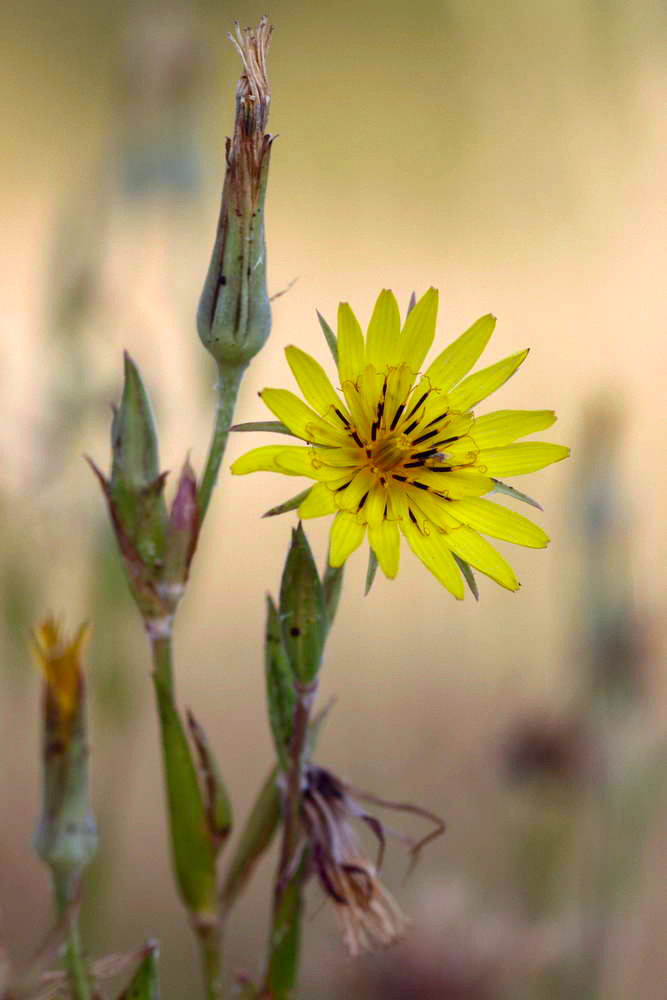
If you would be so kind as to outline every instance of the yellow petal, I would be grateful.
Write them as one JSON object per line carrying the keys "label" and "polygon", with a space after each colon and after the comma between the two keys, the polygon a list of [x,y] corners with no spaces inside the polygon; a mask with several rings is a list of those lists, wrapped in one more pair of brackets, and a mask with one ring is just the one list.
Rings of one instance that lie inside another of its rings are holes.
{"label": "yellow petal", "polygon": [[556,413],[551,410],[500,410],[476,418],[470,434],[480,449],[504,446],[510,444],[519,438],[548,428],[556,421]]}
{"label": "yellow petal", "polygon": [[500,505],[481,498],[467,498],[462,500],[450,502],[447,510],[462,523],[486,535],[517,544],[537,548],[546,546],[550,540],[541,528],[525,517]]}
{"label": "yellow petal", "polygon": [[397,364],[400,350],[400,315],[398,305],[392,292],[388,290],[383,290],[377,299],[369,325],[367,335],[366,359],[378,372],[383,371],[386,366]]}
{"label": "yellow petal", "polygon": [[369,524],[369,542],[378,559],[380,566],[387,577],[393,579],[398,573],[400,552],[400,536],[397,522],[384,519],[378,524]]}
{"label": "yellow petal", "polygon": [[528,349],[516,353],[468,377],[449,393],[449,402],[452,409],[464,411],[469,409],[503,385],[515,372],[528,355]]}
{"label": "yellow petal", "polygon": [[484,349],[495,327],[496,319],[490,314],[480,318],[467,330],[441,353],[428,368],[425,374],[428,379],[443,392],[447,392],[463,378],[477,361]]}
{"label": "yellow petal", "polygon": [[294,346],[288,346],[285,351],[288,363],[307,402],[321,415],[327,414],[331,407],[341,409],[343,404],[330,381],[324,370],[315,359],[305,352]]}
{"label": "yellow petal", "polygon": [[354,515],[347,512],[339,512],[334,521],[332,527],[330,539],[329,562],[332,567],[338,567],[342,565],[351,553],[359,547],[365,535],[365,526],[359,524]]}
{"label": "yellow petal", "polygon": [[349,440],[345,431],[341,428],[335,427],[323,418],[308,406],[297,396],[288,390],[268,388],[262,391],[260,395],[263,401],[267,406],[289,429],[292,433],[306,441],[329,445],[347,444]]}
{"label": "yellow petal", "polygon": [[501,555],[483,538],[473,529],[463,526],[448,533],[444,536],[447,544],[452,551],[475,568],[489,576],[505,588],[514,591],[519,588],[519,583],[511,567]]}
{"label": "yellow petal", "polygon": [[335,495],[335,502],[338,509],[357,514],[360,508],[360,504],[364,504],[370,491],[375,485],[375,478],[366,467],[358,471],[355,469],[352,480],[346,485],[336,490]]}
{"label": "yellow petal", "polygon": [[407,316],[404,326],[401,339],[401,360],[405,363],[415,372],[419,371],[434,339],[438,305],[438,291],[434,288],[430,288],[421,298]]}
{"label": "yellow petal", "polygon": [[306,476],[315,479],[321,478],[313,463],[312,450],[306,447],[270,445],[253,449],[240,457],[231,465],[231,473],[241,475],[259,471],[270,471],[290,475]]}
{"label": "yellow petal", "polygon": [[416,471],[415,481],[420,482],[450,499],[458,499],[468,496],[481,496],[491,491],[494,485],[491,477],[481,473],[475,469],[456,469],[450,472],[436,472],[425,467]]}
{"label": "yellow petal", "polygon": [[385,488],[378,483],[374,483],[368,492],[368,496],[360,513],[361,520],[369,525],[379,525],[384,518],[385,512],[387,505],[387,492]]}
{"label": "yellow petal", "polygon": [[327,515],[336,512],[333,492],[325,483],[318,483],[311,488],[308,494],[299,507],[298,512],[300,519],[306,519]]}
{"label": "yellow petal", "polygon": [[414,553],[445,587],[459,600],[463,599],[464,593],[463,580],[451,552],[445,542],[447,536],[435,529],[429,534],[424,534],[410,521],[401,521],[401,527],[402,531]]}
{"label": "yellow petal", "polygon": [[338,365],[341,384],[348,380],[354,382],[365,367],[365,351],[363,335],[357,319],[348,303],[340,303],[338,311]]}
{"label": "yellow petal", "polygon": [[570,453],[569,448],[555,444],[539,442],[522,442],[504,447],[481,450],[478,457],[478,464],[485,469],[489,476],[498,478],[529,473],[566,458]]}

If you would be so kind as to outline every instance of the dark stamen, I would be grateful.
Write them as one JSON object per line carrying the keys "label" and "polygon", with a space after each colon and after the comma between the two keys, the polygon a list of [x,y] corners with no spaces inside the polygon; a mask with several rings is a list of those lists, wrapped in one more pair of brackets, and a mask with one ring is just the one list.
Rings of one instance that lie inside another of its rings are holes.
{"label": "dark stamen", "polygon": [[452,472],[452,466],[443,466],[437,465],[439,466],[430,466],[429,469],[430,472],[442,473],[445,472]]}
{"label": "dark stamen", "polygon": [[435,428],[434,430],[430,431],[416,439],[413,443],[416,445],[435,436],[439,433]]}
{"label": "dark stamen", "polygon": [[396,474],[392,474],[394,479],[400,482],[405,482],[407,481],[407,477],[402,475]]}
{"label": "dark stamen", "polygon": [[336,488],[336,492],[339,492],[345,489],[351,484],[352,480],[352,479],[346,483]]}
{"label": "dark stamen", "polygon": [[414,414],[421,406],[427,398],[431,390],[428,390],[419,398],[417,402],[410,411],[407,416],[408,418],[414,415]]}
{"label": "dark stamen", "polygon": [[368,490],[363,496],[360,501],[358,507],[358,511],[361,511],[367,499],[368,495]]}
{"label": "dark stamen", "polygon": [[415,420],[406,428],[405,428],[404,432],[406,435],[411,433],[416,427],[417,426],[419,421]]}
{"label": "dark stamen", "polygon": [[336,414],[347,428],[351,427],[348,421],[344,415],[339,409],[335,408],[335,412]]}
{"label": "dark stamen", "polygon": [[388,508],[387,504],[385,503],[383,518],[387,519]]}
{"label": "dark stamen", "polygon": [[452,436],[440,442],[439,443],[440,446],[452,443],[458,440],[459,440],[459,436]]}
{"label": "dark stamen", "polygon": [[404,464],[404,468],[408,469],[410,468],[423,467],[425,463],[424,459],[418,460],[407,463]]}
{"label": "dark stamen", "polygon": [[417,519],[413,512],[411,508],[409,508],[409,516],[412,522],[416,525],[418,525]]}
{"label": "dark stamen", "polygon": [[429,427],[439,422],[448,416],[449,410],[446,411],[429,422],[426,426]]}
{"label": "dark stamen", "polygon": [[416,459],[420,458],[424,460],[433,456],[433,455],[438,453],[438,447],[434,447],[424,451],[414,453],[412,457]]}
{"label": "dark stamen", "polygon": [[363,444],[357,432],[355,431],[351,431],[351,435],[356,444],[360,447],[363,447]]}
{"label": "dark stamen", "polygon": [[375,421],[372,425],[371,430],[371,435],[372,441],[375,441],[377,436],[377,432],[379,428],[379,421]]}
{"label": "dark stamen", "polygon": [[430,487],[426,484],[416,481],[412,481],[411,485],[415,486],[417,488],[421,489],[425,491],[428,491]]}
{"label": "dark stamen", "polygon": [[377,407],[377,419],[379,423],[382,418],[384,411],[384,399],[381,399]]}
{"label": "dark stamen", "polygon": [[396,412],[390,426],[390,430],[394,430],[403,413],[405,408],[405,404],[400,404],[396,411]]}

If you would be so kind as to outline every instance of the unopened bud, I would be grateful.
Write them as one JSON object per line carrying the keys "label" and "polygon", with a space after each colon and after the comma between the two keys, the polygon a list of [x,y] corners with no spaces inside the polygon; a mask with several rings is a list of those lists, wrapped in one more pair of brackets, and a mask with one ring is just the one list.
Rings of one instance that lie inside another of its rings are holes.
{"label": "unopened bud", "polygon": [[328,626],[328,617],[324,591],[311,550],[301,524],[292,532],[292,539],[282,576],[279,608],[284,646],[297,681],[307,685],[316,678],[321,663]]}
{"label": "unopened bud", "polygon": [[196,548],[200,525],[200,516],[197,501],[197,481],[189,460],[186,460],[181,473],[171,507],[166,531],[165,554],[162,589],[165,593],[171,591],[175,600],[181,595],[189,574],[190,564]]}
{"label": "unopened bud", "polygon": [[243,368],[256,355],[268,338],[271,326],[271,310],[266,277],[266,247],[264,231],[264,209],[270,154],[273,137],[265,133],[270,103],[270,92],[266,62],[272,28],[263,16],[255,29],[236,26],[236,36],[230,38],[240,54],[244,68],[237,86],[234,134],[226,143],[226,171],[218,226],[210,265],[198,307],[197,322],[200,339],[219,365]]}
{"label": "unopened bud", "polygon": [[66,639],[59,623],[48,617],[33,633],[33,652],[44,677],[44,693],[42,727],[42,810],[34,840],[36,850],[52,870],[63,904],[69,904],[74,899],[81,874],[94,855],[97,843],[96,827],[89,801],[89,781],[85,710],[85,686],[80,663],[81,649],[88,630],[83,624],[73,639]]}
{"label": "unopened bud", "polygon": [[114,410],[112,425],[112,465],[109,479],[90,461],[106,497],[117,542],[123,558],[130,588],[145,620],[163,617],[167,612],[158,587],[163,568],[167,511],[163,494],[165,477],[159,470],[158,439],[150,401],[137,366],[126,352],[124,359],[124,385],[120,403]]}

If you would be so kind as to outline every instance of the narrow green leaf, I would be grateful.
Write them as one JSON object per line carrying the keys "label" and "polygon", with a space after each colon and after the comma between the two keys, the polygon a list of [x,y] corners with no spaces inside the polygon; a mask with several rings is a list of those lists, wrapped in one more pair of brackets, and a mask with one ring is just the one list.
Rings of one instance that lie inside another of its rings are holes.
{"label": "narrow green leaf", "polygon": [[271,597],[267,596],[267,617],[265,635],[265,671],[269,719],[276,751],[281,768],[286,772],[290,766],[288,754],[296,701],[295,679],[283,641],[278,612]]}
{"label": "narrow green leaf", "polygon": [[543,511],[543,507],[535,500],[511,486],[495,478],[493,480],[494,486],[490,493],[496,492],[507,495]]}
{"label": "narrow green leaf", "polygon": [[331,567],[327,562],[322,581],[328,620],[328,629],[332,627],[337,611],[341,594],[344,575],[344,565],[339,567]]}
{"label": "narrow green leaf", "polygon": [[369,558],[365,586],[365,596],[368,595],[374,582],[378,567],[378,559],[373,549],[369,549]]}
{"label": "narrow green leaf", "polygon": [[146,947],[145,955],[135,972],[133,977],[126,989],[119,995],[118,1000],[159,1000],[160,995],[158,965],[159,948],[156,942],[149,942]]}
{"label": "narrow green leaf", "polygon": [[212,752],[205,732],[189,710],[187,720],[191,736],[198,755],[199,769],[205,800],[205,810],[210,834],[216,856],[221,850],[231,833],[233,822],[232,807],[217,760]]}
{"label": "narrow green leaf", "polygon": [[273,768],[262,786],[234,851],[221,892],[221,903],[225,913],[229,911],[240,895],[250,878],[259,859],[269,846],[278,827],[281,813],[280,797],[277,782],[277,769]]}
{"label": "narrow green leaf", "polygon": [[205,808],[196,770],[184,728],[179,717],[168,685],[163,678],[154,673],[153,678],[158,704],[172,854],[172,864],[181,896],[187,908],[199,917],[213,915],[216,909],[216,880],[214,852]]}
{"label": "narrow green leaf", "polygon": [[308,761],[313,754],[322,728],[324,724],[335,704],[335,699],[331,699],[313,718],[308,728],[304,757]]}
{"label": "narrow green leaf", "polygon": [[295,436],[286,425],[276,420],[270,421],[255,421],[235,424],[228,429],[235,432],[273,432],[291,436]]}
{"label": "narrow green leaf", "polygon": [[322,315],[316,310],[319,322],[332,355],[335,363],[338,364],[338,358],[337,337]]}
{"label": "narrow green leaf", "polygon": [[273,1000],[294,1000],[300,953],[303,910],[303,888],[309,865],[308,851],[305,851],[297,868],[283,892],[279,908],[274,914],[269,947],[269,959],[265,982],[266,993]]}
{"label": "narrow green leaf", "polygon": [[289,499],[281,504],[271,508],[262,515],[264,518],[276,516],[296,509],[299,507],[310,491],[312,487],[308,488]]}
{"label": "narrow green leaf", "polygon": [[464,560],[454,553],[453,554],[456,562],[471,592],[476,600],[479,601],[479,592],[476,579],[470,565]]}
{"label": "narrow green leaf", "polygon": [[323,587],[303,528],[300,523],[292,533],[292,538],[281,581],[280,602],[280,619],[284,645],[296,678],[301,683],[308,684],[316,677],[321,663],[328,624],[328,618]]}

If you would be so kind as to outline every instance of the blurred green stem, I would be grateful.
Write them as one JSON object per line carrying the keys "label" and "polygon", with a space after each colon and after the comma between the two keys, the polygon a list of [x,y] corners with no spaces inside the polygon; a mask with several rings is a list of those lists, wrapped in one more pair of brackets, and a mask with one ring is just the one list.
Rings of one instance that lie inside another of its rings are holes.
{"label": "blurred green stem", "polygon": [[76,897],[76,890],[71,874],[61,874],[54,870],[54,887],[57,907],[59,915],[66,923],[66,950],[65,959],[71,993],[73,1000],[91,1000],[92,994],[86,966],[82,953],[79,926],[79,908],[75,901]]}
{"label": "blurred green stem", "polygon": [[219,365],[217,386],[218,398],[214,428],[206,464],[198,495],[198,503],[201,522],[204,520],[218,476],[220,467],[225,450],[241,381],[248,364],[243,364],[237,367]]}

